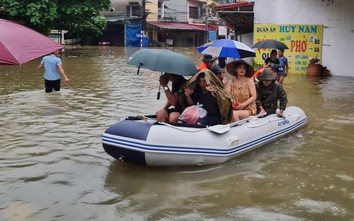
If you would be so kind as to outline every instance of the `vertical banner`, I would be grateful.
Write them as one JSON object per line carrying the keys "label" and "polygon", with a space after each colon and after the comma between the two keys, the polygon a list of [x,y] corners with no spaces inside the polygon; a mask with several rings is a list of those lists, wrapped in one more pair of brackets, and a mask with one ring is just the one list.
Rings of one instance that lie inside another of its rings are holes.
{"label": "vertical banner", "polygon": [[209,41],[209,42],[217,40],[217,32],[215,31],[208,31],[209,39],[208,37]]}
{"label": "vertical banner", "polygon": [[[289,73],[305,74],[309,63],[310,59],[317,58],[321,64],[322,60],[322,47],[323,29],[323,25],[284,25],[262,24],[254,24],[254,44],[263,40],[277,40],[282,42],[287,45],[289,49],[284,50],[284,56],[288,58],[289,64]],[[256,48],[254,49],[256,52],[255,63],[260,65],[264,64],[264,60],[268,57],[272,49],[260,49]]]}
{"label": "vertical banner", "polygon": [[131,25],[125,24],[125,46],[130,47],[139,47],[141,43],[141,35],[140,37],[141,29],[141,25]]}

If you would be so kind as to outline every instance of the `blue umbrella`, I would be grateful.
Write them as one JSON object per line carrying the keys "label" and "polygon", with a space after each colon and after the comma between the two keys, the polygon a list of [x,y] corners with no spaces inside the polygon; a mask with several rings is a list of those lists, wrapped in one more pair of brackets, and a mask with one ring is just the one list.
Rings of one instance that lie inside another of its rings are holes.
{"label": "blue umbrella", "polygon": [[129,57],[126,64],[133,65],[138,67],[138,74],[140,68],[148,69],[153,71],[157,71],[170,73],[185,76],[190,76],[196,74],[197,70],[195,65],[192,60],[185,56],[179,53],[170,50],[164,49],[143,49],[136,52]]}
{"label": "blue umbrella", "polygon": [[256,55],[255,51],[251,48],[241,42],[229,39],[221,39],[219,40],[213,41],[202,45],[198,47],[197,48],[198,51],[203,54],[207,54],[218,57],[241,58],[251,57],[255,57]]}

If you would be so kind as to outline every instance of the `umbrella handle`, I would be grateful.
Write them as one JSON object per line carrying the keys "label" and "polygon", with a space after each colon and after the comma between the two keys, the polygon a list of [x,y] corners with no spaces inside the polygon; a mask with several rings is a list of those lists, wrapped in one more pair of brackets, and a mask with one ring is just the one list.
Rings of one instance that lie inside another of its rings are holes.
{"label": "umbrella handle", "polygon": [[157,100],[161,99],[160,98],[161,92],[160,93],[161,84],[159,87],[159,91],[157,93]]}
{"label": "umbrella handle", "polygon": [[139,75],[140,68],[143,64],[144,63],[140,63],[139,67],[138,65],[137,75]]}
{"label": "umbrella handle", "polygon": [[[161,92],[160,93],[161,88],[161,84],[159,84],[159,89],[157,93],[157,100],[161,99],[160,98]],[[161,75],[163,75],[163,72],[161,72]]]}

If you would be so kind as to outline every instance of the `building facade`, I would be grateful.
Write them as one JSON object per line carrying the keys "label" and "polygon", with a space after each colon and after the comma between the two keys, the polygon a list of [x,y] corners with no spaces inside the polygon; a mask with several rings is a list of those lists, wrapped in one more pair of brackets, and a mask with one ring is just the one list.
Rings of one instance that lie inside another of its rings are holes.
{"label": "building facade", "polygon": [[322,58],[320,63],[325,66],[330,70],[332,75],[343,76],[354,76],[354,73],[349,70],[348,65],[354,62],[354,56],[352,56],[354,49],[354,45],[351,44],[354,38],[354,21],[353,17],[354,11],[354,1],[346,0],[308,0],[304,1],[282,0],[257,0],[255,6],[255,15],[254,20],[255,24],[278,24],[311,25],[319,25],[323,26],[322,49]]}
{"label": "building facade", "polygon": [[212,0],[151,0],[147,1],[141,0],[136,1],[132,0],[112,0],[112,10],[108,12],[102,12],[108,22],[107,29],[102,36],[100,41],[113,43],[110,45],[126,45],[126,41],[127,25],[142,25],[143,33],[150,41],[150,45],[155,46],[159,45],[180,46],[198,46],[210,40],[210,36],[217,36],[218,22],[218,18],[209,16],[211,11]]}

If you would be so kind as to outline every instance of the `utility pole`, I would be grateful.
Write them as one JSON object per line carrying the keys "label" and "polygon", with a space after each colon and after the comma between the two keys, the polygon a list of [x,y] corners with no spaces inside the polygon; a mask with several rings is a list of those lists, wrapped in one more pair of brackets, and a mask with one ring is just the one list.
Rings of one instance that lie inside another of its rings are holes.
{"label": "utility pole", "polygon": [[209,13],[207,2],[205,4],[206,11],[205,9],[205,17],[206,27],[207,35],[206,39],[207,41],[205,42],[209,42],[209,27],[208,23]]}
{"label": "utility pole", "polygon": [[209,32],[208,21],[208,17],[206,17],[206,29],[207,33],[206,37],[207,35],[206,39],[207,41],[205,42],[209,42]]}
{"label": "utility pole", "polygon": [[140,38],[141,37],[140,45],[142,48],[143,44],[143,38],[145,34],[146,17],[146,1],[144,0],[142,0],[142,11],[141,20],[142,18],[141,23],[141,32],[140,36],[141,34]]}

